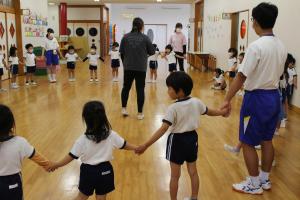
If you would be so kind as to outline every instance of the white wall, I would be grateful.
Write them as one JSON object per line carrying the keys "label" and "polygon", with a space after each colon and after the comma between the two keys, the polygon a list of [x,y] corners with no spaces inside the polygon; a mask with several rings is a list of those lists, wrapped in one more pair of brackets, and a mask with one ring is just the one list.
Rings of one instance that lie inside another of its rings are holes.
{"label": "white wall", "polygon": [[[111,24],[116,24],[117,27],[116,39],[119,43],[124,34],[130,31],[132,27],[132,18],[125,18],[124,15],[136,17],[141,17],[144,21],[145,24],[167,24],[167,36],[168,40],[171,35],[174,31],[176,22],[181,22],[184,27],[183,33],[188,37],[188,30],[187,26],[189,22],[190,15],[191,9],[191,4],[111,4],[111,8],[110,12],[111,16]],[[175,9],[166,9],[168,8],[177,8]]]}
{"label": "white wall", "polygon": [[[21,9],[30,9],[31,11],[32,12],[44,17],[47,17],[48,15],[48,1],[46,0],[22,0],[20,1],[21,7]],[[31,43],[35,46],[40,46],[43,44],[44,38],[40,37],[25,37],[24,31],[25,33],[24,25],[22,22],[22,37],[23,45],[24,47],[27,43]],[[47,28],[45,26],[45,32]],[[24,48],[23,46],[23,50],[25,50]]]}
{"label": "white wall", "polygon": [[48,8],[48,27],[52,28],[54,30],[56,38],[57,37],[59,36],[59,6],[56,5],[52,6],[49,5]]}
{"label": "white wall", "polygon": [[[211,24],[208,19],[208,16],[219,15],[225,12],[235,12],[247,9],[249,9],[249,13],[251,17],[252,8],[265,0],[231,0],[230,3],[226,0],[205,0],[204,7],[204,50],[209,52],[217,57],[217,66],[226,66],[227,60],[227,51],[230,46],[231,36],[231,22],[227,20],[220,20],[219,22]],[[275,28],[275,35],[279,37],[284,43],[288,49],[289,52],[293,54],[298,61],[299,64],[300,60],[300,47],[299,49],[300,41],[299,37],[300,33],[300,28],[299,24],[300,14],[299,10],[300,6],[300,0],[289,0],[288,2],[281,0],[272,0],[272,4],[273,3],[278,6],[279,10],[279,16]],[[211,38],[207,32],[209,27],[212,26],[218,30],[219,37]],[[300,89],[296,90],[294,95],[293,104],[300,107]],[[249,39],[249,43],[258,38],[252,29],[250,21]],[[298,75],[300,75],[300,67],[298,67]]]}
{"label": "white wall", "polygon": [[67,11],[67,19],[70,20],[100,20],[100,8],[68,8]]}

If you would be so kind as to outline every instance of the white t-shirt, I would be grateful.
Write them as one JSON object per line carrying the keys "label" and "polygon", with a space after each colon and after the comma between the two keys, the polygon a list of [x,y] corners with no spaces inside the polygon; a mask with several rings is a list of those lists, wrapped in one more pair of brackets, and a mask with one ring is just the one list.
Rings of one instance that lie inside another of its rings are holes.
{"label": "white t-shirt", "polygon": [[160,53],[159,51],[155,51],[155,54],[151,56],[149,56],[149,60],[152,61],[157,61],[158,59],[158,57]]}
{"label": "white t-shirt", "polygon": [[69,54],[71,53],[66,53],[65,58],[67,58],[67,62],[76,62],[77,58],[78,58],[78,54],[77,53]]}
{"label": "white t-shirt", "polygon": [[111,132],[107,139],[97,143],[89,139],[88,139],[86,135],[82,135],[78,138],[70,152],[70,155],[75,158],[80,158],[81,162],[87,164],[92,165],[96,165],[103,162],[109,161],[113,159],[113,150],[116,149],[120,149],[125,147],[126,143],[126,141],[114,131],[111,131]]}
{"label": "white t-shirt", "polygon": [[279,85],[281,89],[283,89],[287,87],[287,82],[285,78],[284,77],[281,81],[280,79]]}
{"label": "white t-shirt", "polygon": [[0,54],[0,69],[3,69],[4,68],[3,59],[4,61],[4,56],[1,52]]}
{"label": "white t-shirt", "polygon": [[224,77],[222,73],[221,75],[218,76],[220,77],[214,77],[214,79],[217,83],[221,83],[220,84],[224,82]]}
{"label": "white t-shirt", "polygon": [[207,108],[205,104],[200,100],[196,98],[188,98],[184,100],[180,100],[174,103],[168,107],[166,114],[163,120],[163,122],[167,123],[171,126],[169,130],[173,133],[182,133],[191,131],[195,130],[199,128],[199,122],[200,116],[206,114],[207,110]]}
{"label": "white t-shirt", "polygon": [[59,46],[58,42],[56,38],[54,38],[51,40],[47,38],[45,40],[44,49],[45,47],[46,51],[51,50],[56,50],[60,47]]}
{"label": "white t-shirt", "polygon": [[10,65],[18,65],[19,64],[19,60],[17,56],[15,57],[10,56],[8,61],[12,64]]}
{"label": "white t-shirt", "polygon": [[293,68],[288,68],[288,71],[287,69],[289,76],[288,83],[289,85],[293,85],[293,81],[295,76],[297,76],[297,73],[295,67]]}
{"label": "white t-shirt", "polygon": [[100,56],[97,54],[93,54],[95,55],[88,53],[87,58],[89,58],[89,64],[93,66],[97,66],[98,64],[98,60]]}
{"label": "white t-shirt", "polygon": [[247,77],[245,84],[245,90],[252,91],[258,89],[270,90],[277,89],[279,83],[280,77],[284,71],[284,67],[287,56],[287,51],[285,47],[281,41],[277,37],[273,36],[264,36],[250,44],[246,52],[244,60],[239,69],[239,73],[240,72]]}
{"label": "white t-shirt", "polygon": [[237,64],[237,60],[234,56],[234,58],[229,58],[228,61],[228,71],[234,71],[234,69],[233,69],[235,64]]}
{"label": "white t-shirt", "polygon": [[25,64],[27,66],[31,67],[36,65],[35,60],[36,57],[34,53],[32,53],[26,52],[25,59],[26,59]]}
{"label": "white t-shirt", "polygon": [[109,52],[109,54],[111,57],[111,59],[120,59],[120,52],[118,51],[113,51],[113,50]]}
{"label": "white t-shirt", "polygon": [[33,156],[35,151],[33,147],[28,142],[25,138],[18,136],[14,136],[14,137],[6,141],[2,142],[0,142],[0,176],[6,176],[16,174],[20,172],[21,172],[22,164],[23,159],[32,157]]}
{"label": "white t-shirt", "polygon": [[168,59],[168,64],[172,64],[176,63],[176,59],[175,55],[176,55],[173,51],[171,52],[167,55],[166,54],[167,61]]}

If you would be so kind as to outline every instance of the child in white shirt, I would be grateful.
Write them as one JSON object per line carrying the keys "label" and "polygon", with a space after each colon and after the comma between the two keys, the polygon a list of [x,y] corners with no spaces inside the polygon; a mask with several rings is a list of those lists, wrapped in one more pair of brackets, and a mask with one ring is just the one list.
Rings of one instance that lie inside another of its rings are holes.
{"label": "child in white shirt", "polygon": [[219,68],[216,68],[215,71],[215,77],[213,79],[214,83],[212,87],[212,89],[219,90],[225,90],[227,86],[224,76],[224,71]]}
{"label": "child in white shirt", "polygon": [[33,52],[33,45],[29,43],[25,47],[27,51],[25,55],[25,65],[26,80],[25,85],[28,86],[31,84],[34,85],[36,85],[36,83],[33,78],[36,70],[36,57],[34,53]]}
{"label": "child in white shirt", "polygon": [[295,65],[296,61],[294,57],[290,54],[289,55],[290,59],[289,60],[287,72],[288,72],[288,77],[287,94],[288,104],[291,105],[293,95],[294,91],[294,89],[297,89],[297,74]]}
{"label": "child in white shirt", "polygon": [[155,54],[149,57],[149,61],[150,73],[150,80],[147,82],[151,83],[155,83],[157,79],[157,75],[158,61],[157,63],[158,57],[160,54],[159,50],[156,44],[153,44],[153,45],[155,49]]}
{"label": "child in white shirt", "polygon": [[118,82],[118,70],[120,66],[120,59],[119,44],[118,42],[114,42],[112,46],[112,50],[109,53],[109,54],[111,57],[111,64],[112,72],[113,82]]}
{"label": "child in white shirt", "polygon": [[0,92],[3,92],[8,91],[2,87],[2,77],[4,74],[4,68],[8,69],[7,68],[4,55],[3,53],[0,53]]}
{"label": "child in white shirt", "polygon": [[176,54],[173,50],[173,47],[171,45],[167,45],[165,48],[165,54],[161,57],[164,58],[168,61],[169,71],[171,73],[177,71],[176,57],[181,58],[185,58],[182,56],[180,56]]}
{"label": "child in white shirt", "polygon": [[90,79],[90,82],[99,82],[97,75],[98,63],[98,59],[99,59],[104,62],[104,61],[99,55],[98,53],[97,55],[96,49],[97,51],[97,47],[94,45],[92,45],[90,50],[90,54],[89,52],[85,59],[83,59],[84,63],[86,60],[89,60]]}
{"label": "child in white shirt", "polygon": [[10,48],[10,55],[8,60],[9,64],[10,71],[12,75],[11,82],[11,88],[14,89],[18,89],[19,87],[19,85],[17,83],[17,78],[19,70],[19,59],[17,55],[17,48],[13,46],[13,47]]}
{"label": "child in white shirt", "polygon": [[67,61],[68,76],[69,78],[67,79],[71,82],[74,82],[76,80],[75,77],[75,72],[76,62],[78,58],[79,58],[77,53],[75,53],[75,49],[74,46],[70,45],[68,48],[68,53],[66,53],[65,57]]}

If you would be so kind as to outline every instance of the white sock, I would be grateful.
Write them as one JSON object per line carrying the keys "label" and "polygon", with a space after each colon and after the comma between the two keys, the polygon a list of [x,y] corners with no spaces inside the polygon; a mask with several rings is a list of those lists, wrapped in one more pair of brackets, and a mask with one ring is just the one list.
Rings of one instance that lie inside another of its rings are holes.
{"label": "white sock", "polygon": [[48,74],[48,78],[50,82],[52,79],[52,78],[51,74]]}
{"label": "white sock", "polygon": [[56,80],[56,74],[52,74],[53,78],[53,80]]}
{"label": "white sock", "polygon": [[260,179],[259,176],[253,177],[254,176],[250,176],[251,181],[254,187],[259,187],[261,182],[260,183]]}
{"label": "white sock", "polygon": [[259,176],[260,180],[263,182],[267,181],[268,179],[269,181],[269,174],[271,173],[265,172],[261,170]]}

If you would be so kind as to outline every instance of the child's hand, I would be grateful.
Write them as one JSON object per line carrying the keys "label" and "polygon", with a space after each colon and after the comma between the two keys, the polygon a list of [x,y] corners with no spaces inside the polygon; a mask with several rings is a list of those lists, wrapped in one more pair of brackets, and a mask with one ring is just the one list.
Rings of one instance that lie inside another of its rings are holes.
{"label": "child's hand", "polygon": [[54,172],[57,168],[58,170],[59,166],[57,162],[50,162],[49,165],[44,167],[47,172]]}
{"label": "child's hand", "polygon": [[147,146],[145,145],[141,145],[135,149],[135,153],[139,155],[143,154],[146,150],[147,148]]}

